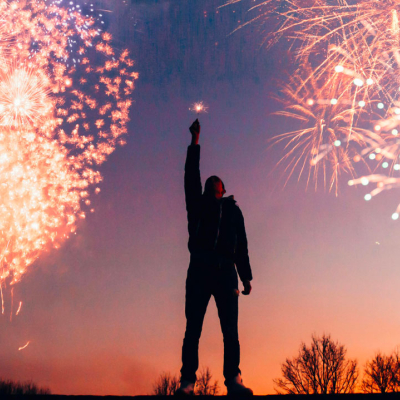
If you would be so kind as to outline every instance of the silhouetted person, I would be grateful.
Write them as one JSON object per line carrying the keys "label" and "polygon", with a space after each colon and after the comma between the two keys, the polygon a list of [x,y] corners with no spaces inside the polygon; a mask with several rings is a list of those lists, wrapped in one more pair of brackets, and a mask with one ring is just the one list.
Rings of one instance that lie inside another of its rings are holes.
{"label": "silhouetted person", "polygon": [[193,394],[198,366],[198,347],[207,306],[212,294],[215,299],[224,340],[224,378],[229,394],[252,395],[253,391],[243,385],[239,368],[240,354],[238,335],[238,274],[244,286],[243,294],[250,295],[252,275],[249,259],[243,216],[233,197],[222,197],[226,192],[223,182],[215,175],[207,179],[203,195],[199,168],[200,154],[199,136],[200,132],[200,125],[197,119],[189,128],[192,135],[192,141],[188,149],[185,167],[185,192],[188,221],[190,261],[186,283],[186,298],[185,311],[187,322],[182,354],[181,384],[176,394],[180,395]]}

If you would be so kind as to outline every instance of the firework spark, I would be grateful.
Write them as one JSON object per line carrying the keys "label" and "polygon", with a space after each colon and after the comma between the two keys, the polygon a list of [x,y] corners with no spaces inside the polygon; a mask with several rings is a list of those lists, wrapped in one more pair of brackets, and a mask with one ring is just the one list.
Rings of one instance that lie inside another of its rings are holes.
{"label": "firework spark", "polygon": [[[47,4],[41,0],[19,1],[0,1],[0,63],[2,70],[0,78],[0,287],[3,314],[4,310],[3,287],[17,283],[43,251],[58,247],[76,231],[79,219],[84,218],[91,205],[91,195],[100,191],[97,185],[103,180],[98,168],[117,147],[124,144],[132,101],[131,97],[138,75],[133,69],[134,64],[126,50],[117,54],[112,46],[111,35],[96,28],[94,18],[84,15],[79,9],[63,8],[61,1]],[[2,46],[2,32],[10,32],[6,38],[8,46]],[[71,60],[79,53],[79,63]],[[72,40],[76,50],[71,53]]]}
{"label": "firework spark", "polygon": [[203,101],[198,102],[194,103],[193,103],[189,110],[198,114],[203,113],[207,113],[208,108],[209,107],[205,105]]}

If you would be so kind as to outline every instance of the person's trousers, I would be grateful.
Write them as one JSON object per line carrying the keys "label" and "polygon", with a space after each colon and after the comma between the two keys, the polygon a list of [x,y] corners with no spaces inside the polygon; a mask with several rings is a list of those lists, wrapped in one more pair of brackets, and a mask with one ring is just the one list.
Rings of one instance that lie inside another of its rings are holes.
{"label": "person's trousers", "polygon": [[199,341],[202,330],[203,321],[210,298],[214,296],[218,311],[224,342],[224,367],[223,371],[226,382],[239,374],[240,350],[238,335],[238,278],[234,263],[228,260],[217,260],[213,257],[192,255],[188,271],[186,283],[186,294],[185,311],[187,323],[182,352],[182,358],[181,379],[194,383],[196,379],[196,374],[199,364],[198,353]]}

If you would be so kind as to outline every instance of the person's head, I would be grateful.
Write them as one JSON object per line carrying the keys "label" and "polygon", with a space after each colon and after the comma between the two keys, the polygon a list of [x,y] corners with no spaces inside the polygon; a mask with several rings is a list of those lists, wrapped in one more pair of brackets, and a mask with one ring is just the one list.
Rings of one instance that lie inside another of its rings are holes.
{"label": "person's head", "polygon": [[212,196],[216,198],[217,199],[221,199],[226,192],[224,185],[222,181],[219,177],[215,176],[211,176],[206,180],[204,192],[205,195]]}

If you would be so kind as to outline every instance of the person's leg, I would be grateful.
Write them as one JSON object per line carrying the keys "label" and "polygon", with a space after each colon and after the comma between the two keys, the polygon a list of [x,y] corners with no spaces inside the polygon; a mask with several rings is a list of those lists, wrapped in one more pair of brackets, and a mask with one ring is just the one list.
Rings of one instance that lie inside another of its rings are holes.
{"label": "person's leg", "polygon": [[225,383],[241,373],[239,368],[240,358],[240,348],[238,336],[238,280],[236,271],[234,265],[223,268],[220,272],[218,282],[213,291],[218,311],[224,342],[224,371]]}
{"label": "person's leg", "polygon": [[185,311],[187,323],[184,341],[183,340],[182,357],[181,381],[186,381],[194,383],[196,380],[196,373],[199,364],[198,355],[198,351],[199,341],[201,334],[203,322],[208,303],[211,296],[210,285],[206,275],[200,266],[191,264],[188,271],[186,283],[186,292]]}

